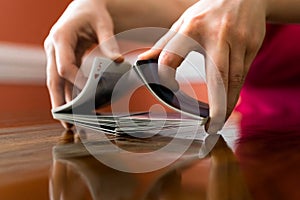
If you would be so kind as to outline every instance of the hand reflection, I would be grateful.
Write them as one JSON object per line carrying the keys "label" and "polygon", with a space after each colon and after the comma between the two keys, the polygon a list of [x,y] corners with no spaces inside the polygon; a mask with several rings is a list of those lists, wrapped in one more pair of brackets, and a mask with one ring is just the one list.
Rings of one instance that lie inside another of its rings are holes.
{"label": "hand reflection", "polygon": [[[164,176],[158,180],[150,191],[148,195],[151,199],[177,200],[182,199],[196,199],[219,200],[244,200],[251,199],[250,194],[247,187],[239,167],[239,164],[235,157],[234,153],[232,151],[227,145],[222,136],[210,135],[205,139],[205,144],[209,144],[214,143],[217,138],[217,143],[212,149],[209,156],[205,158],[182,163],[171,170]],[[153,197],[161,197],[159,198],[152,198]],[[207,191],[204,193],[200,191]]]}
{"label": "hand reflection", "polygon": [[50,181],[50,195],[51,199],[69,199],[73,200],[80,199],[100,199],[109,200],[130,199],[134,200],[139,199],[144,199],[144,195],[148,189],[158,177],[165,173],[166,169],[159,170],[154,172],[141,174],[132,174],[123,172],[110,168],[103,164],[89,153],[79,139],[73,132],[69,130],[63,133],[62,138],[58,144],[53,148],[53,166]]}
{"label": "hand reflection", "polygon": [[[86,185],[79,174],[73,170],[72,166],[58,160],[54,159],[52,169],[50,176],[49,186],[50,198],[52,200],[63,199],[82,200],[91,198]],[[72,130],[66,130],[62,135],[58,144],[59,145],[69,144],[76,143],[80,141],[76,134],[74,134]]]}
{"label": "hand reflection", "polygon": [[[143,173],[126,173],[110,168],[103,164],[89,153],[76,135],[72,131],[67,131],[62,136],[62,140],[53,148],[53,167],[50,179],[50,193],[51,199],[94,199],[115,200],[119,199],[138,200],[142,199],[149,200],[161,199],[168,200],[191,199],[206,199],[211,200],[236,199],[238,200],[251,199],[242,175],[239,169],[239,165],[232,151],[221,136],[208,136],[205,141],[205,145],[209,148],[211,143],[217,142],[209,155],[202,159],[196,156],[191,159],[182,159],[165,168],[153,172]],[[116,145],[126,146],[125,138],[114,141]],[[146,147],[151,149],[149,140]]]}
{"label": "hand reflection", "polygon": [[224,137],[219,137],[218,141],[214,147],[211,152],[211,168],[210,179],[208,187],[208,198],[206,199],[213,200],[220,200],[220,199],[224,200],[228,199],[229,200],[244,200],[251,199],[249,192],[244,179],[241,172],[239,164],[233,152],[227,145],[223,138]]}

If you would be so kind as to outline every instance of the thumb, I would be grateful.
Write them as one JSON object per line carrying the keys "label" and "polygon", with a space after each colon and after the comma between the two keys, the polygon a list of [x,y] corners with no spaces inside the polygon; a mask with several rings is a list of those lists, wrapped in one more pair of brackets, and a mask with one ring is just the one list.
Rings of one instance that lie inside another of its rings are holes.
{"label": "thumb", "polygon": [[95,28],[97,35],[99,46],[103,54],[109,58],[117,62],[123,62],[124,58],[121,54],[119,50],[119,47],[113,31],[113,23],[111,18],[106,10],[105,9],[102,13],[101,17],[98,21]]}
{"label": "thumb", "polygon": [[109,58],[115,61],[116,62],[123,62],[124,60],[124,58],[122,54],[120,53],[118,44],[113,34],[114,33],[110,33],[104,36],[103,37],[103,33],[98,35],[101,35],[99,36],[98,37],[99,42],[99,46],[103,54]]}

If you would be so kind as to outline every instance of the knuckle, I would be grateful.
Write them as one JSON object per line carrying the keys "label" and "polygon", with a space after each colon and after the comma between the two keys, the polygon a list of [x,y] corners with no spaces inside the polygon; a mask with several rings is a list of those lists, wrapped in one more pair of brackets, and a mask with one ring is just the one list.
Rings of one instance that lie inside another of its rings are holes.
{"label": "knuckle", "polygon": [[190,36],[198,35],[198,33],[201,29],[200,28],[204,26],[203,21],[201,16],[196,16],[192,17],[189,17],[184,19],[183,24],[184,29],[183,33]]}
{"label": "knuckle", "polygon": [[264,34],[262,34],[259,32],[252,34],[251,37],[249,36],[247,44],[247,48],[251,51],[256,51],[254,52],[258,51],[258,50],[262,44],[264,39],[264,35],[263,37]]}
{"label": "knuckle", "polygon": [[233,36],[234,36],[235,41],[244,43],[245,42],[250,38],[248,33],[245,29],[241,28],[237,29],[235,29],[234,32]]}
{"label": "knuckle", "polygon": [[53,85],[53,80],[51,78],[47,77],[46,81],[46,85],[49,91],[50,90],[52,89],[54,84]]}
{"label": "knuckle", "polygon": [[231,32],[235,30],[233,25],[232,21],[231,21],[229,16],[225,16],[223,20],[221,20],[214,30],[214,34],[220,39],[227,39],[227,38]]}
{"label": "knuckle", "polygon": [[53,91],[56,87],[57,83],[57,81],[55,81],[55,79],[51,77],[47,76],[46,83],[46,85],[49,91]]}
{"label": "knuckle", "polygon": [[54,28],[51,32],[51,37],[53,42],[56,42],[60,40],[64,31],[60,28]]}
{"label": "knuckle", "polygon": [[235,88],[237,89],[241,87],[244,82],[245,76],[241,74],[233,74],[230,78],[229,83],[230,87]]}
{"label": "knuckle", "polygon": [[66,78],[68,71],[68,67],[65,65],[58,65],[57,71],[58,71],[59,76],[60,76],[64,78]]}
{"label": "knuckle", "polygon": [[52,55],[54,52],[54,44],[52,39],[49,35],[44,41],[43,45],[44,49],[45,52],[47,57],[50,55]]}
{"label": "knuckle", "polygon": [[254,51],[256,52],[259,48],[261,46],[262,40],[261,40],[257,37],[253,37],[248,43],[248,48],[250,51]]}
{"label": "knuckle", "polygon": [[54,92],[52,91],[57,91],[61,90],[61,87],[60,87],[63,83],[61,79],[58,77],[48,75],[46,79],[46,85],[49,91]]}
{"label": "knuckle", "polygon": [[201,23],[199,18],[195,17],[191,17],[184,20],[184,21],[186,25],[186,28],[189,30],[193,30],[199,26],[200,24]]}
{"label": "knuckle", "polygon": [[171,53],[167,52],[163,52],[160,57],[159,62],[160,65],[169,66],[171,65],[173,60],[173,55],[172,57]]}
{"label": "knuckle", "polygon": [[64,33],[64,29],[63,31],[62,28],[57,28],[55,25],[50,31],[49,35],[48,35],[44,41],[44,47],[45,51],[51,51],[49,50],[53,49],[54,44],[58,42],[60,39],[61,41]]}
{"label": "knuckle", "polygon": [[229,30],[232,30],[232,23],[229,18],[230,17],[226,17],[225,19],[220,22],[220,26],[221,30],[224,30],[222,31],[227,33]]}
{"label": "knuckle", "polygon": [[47,51],[49,51],[50,50],[52,46],[51,39],[50,40],[49,36],[44,40],[43,47],[44,45],[44,50]]}
{"label": "knuckle", "polygon": [[220,21],[219,26],[216,30],[217,32],[218,30],[218,38],[223,39],[236,41],[234,42],[241,42],[245,43],[250,37],[248,27],[244,25],[241,25],[237,24],[237,22],[234,16],[231,15],[233,14],[228,13],[230,14],[225,15],[223,19]]}
{"label": "knuckle", "polygon": [[215,78],[216,84],[219,85],[226,85],[224,84],[228,82],[228,75],[226,70],[220,69],[219,69],[217,74]]}

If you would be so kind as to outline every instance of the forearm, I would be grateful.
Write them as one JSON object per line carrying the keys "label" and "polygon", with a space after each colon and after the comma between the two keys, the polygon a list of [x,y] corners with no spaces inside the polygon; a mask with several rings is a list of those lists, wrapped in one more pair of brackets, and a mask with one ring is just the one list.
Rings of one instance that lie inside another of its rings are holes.
{"label": "forearm", "polygon": [[180,16],[185,10],[198,0],[163,0],[165,1],[157,0],[106,0],[107,7],[111,15],[114,22],[114,28],[116,33],[130,29],[134,28],[143,27],[162,27],[169,28]]}
{"label": "forearm", "polygon": [[267,0],[267,5],[266,3],[267,9],[267,21],[272,22],[294,23],[300,23],[300,0]]}

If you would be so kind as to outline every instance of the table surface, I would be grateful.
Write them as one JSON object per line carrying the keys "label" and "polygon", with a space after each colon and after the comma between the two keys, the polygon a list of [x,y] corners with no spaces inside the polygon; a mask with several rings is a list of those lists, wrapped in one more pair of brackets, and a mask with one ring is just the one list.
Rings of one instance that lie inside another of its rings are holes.
{"label": "table surface", "polygon": [[[171,137],[158,136],[142,139],[125,136],[107,136],[100,132],[95,143],[87,139],[95,133],[88,130],[83,131],[65,131],[60,124],[51,118],[47,92],[43,86],[22,86],[6,85],[0,87],[2,91],[7,90],[6,96],[2,98],[6,105],[1,107],[0,128],[0,199],[73,199],[126,199],[130,200],[151,199],[211,199],[215,200],[238,199],[300,199],[298,181],[300,177],[300,138],[297,133],[293,132],[278,134],[262,131],[248,137],[239,137],[238,117],[232,117],[219,137],[212,136],[206,137],[204,141],[198,140],[180,139],[173,141]],[[189,140],[187,151],[179,157],[176,149],[169,149],[161,153],[156,157],[147,157],[149,153],[154,152],[171,143],[177,142],[178,149]],[[117,149],[109,150],[105,147],[109,144],[116,145]],[[168,165],[163,165],[164,160],[175,161]],[[97,154],[90,150],[91,146],[98,150]],[[148,167],[150,163],[162,164]],[[147,169],[136,174],[138,169]],[[8,101],[9,97],[15,101]],[[29,91],[32,95],[26,95]]]}

